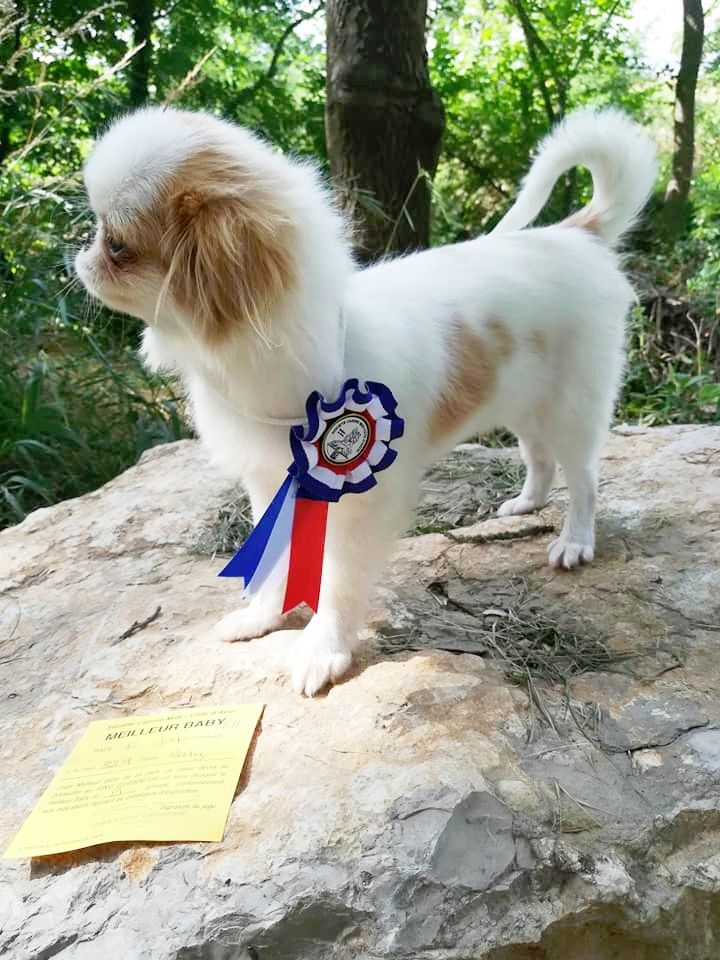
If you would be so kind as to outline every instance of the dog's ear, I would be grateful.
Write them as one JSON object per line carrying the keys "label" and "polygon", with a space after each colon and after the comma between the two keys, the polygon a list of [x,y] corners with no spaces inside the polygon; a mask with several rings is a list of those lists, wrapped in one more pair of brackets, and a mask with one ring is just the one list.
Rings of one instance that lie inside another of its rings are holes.
{"label": "dog's ear", "polygon": [[248,323],[261,337],[268,338],[268,317],[274,305],[294,285],[296,267],[293,249],[295,234],[292,226],[269,194],[251,184],[208,178],[206,183],[177,189],[170,199],[169,222],[163,241],[164,257],[168,265],[168,286],[174,297],[200,326],[203,336],[212,342],[222,339],[239,324]]}

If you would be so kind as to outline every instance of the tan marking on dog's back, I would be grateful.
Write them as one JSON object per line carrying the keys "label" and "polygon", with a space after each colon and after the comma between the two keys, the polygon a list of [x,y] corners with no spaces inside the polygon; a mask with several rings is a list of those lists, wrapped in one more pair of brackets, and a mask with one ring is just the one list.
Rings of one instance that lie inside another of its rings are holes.
{"label": "tan marking on dog's back", "polygon": [[448,381],[430,418],[429,435],[431,442],[436,442],[454,431],[477,410],[488,402],[495,392],[498,370],[501,364],[509,359],[515,348],[515,342],[511,332],[499,318],[491,318],[486,323],[482,334],[469,328],[461,315],[455,314],[451,321],[451,331],[450,360]]}
{"label": "tan marking on dog's back", "polygon": [[547,352],[547,340],[543,331],[539,330],[532,330],[527,337],[527,344],[530,351],[538,355],[544,356]]}
{"label": "tan marking on dog's back", "polygon": [[486,322],[486,327],[491,337],[493,349],[501,360],[508,360],[514,351],[515,345],[514,337],[509,329],[501,320],[496,317],[492,317]]}
{"label": "tan marking on dog's back", "polygon": [[597,236],[601,236],[600,221],[600,214],[589,205],[565,218],[560,224],[561,226],[577,228],[585,230]]}

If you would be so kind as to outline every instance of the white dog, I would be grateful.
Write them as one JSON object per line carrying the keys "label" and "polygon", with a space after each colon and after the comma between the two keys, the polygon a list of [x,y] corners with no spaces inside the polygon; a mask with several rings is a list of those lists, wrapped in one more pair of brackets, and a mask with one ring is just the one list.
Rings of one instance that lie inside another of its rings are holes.
{"label": "white dog", "polygon": [[[569,510],[558,538],[548,547],[551,565],[570,568],[593,559],[598,454],[609,424],[623,365],[624,320],[634,296],[612,249],[644,205],[655,178],[655,150],[648,137],[617,111],[573,113],[545,139],[515,204],[491,235],[358,269],[351,259],[344,224],[313,167],[281,156],[244,129],[203,114],[151,107],[118,120],[100,140],[85,167],[86,186],[99,225],[91,246],[77,253],[76,270],[90,293],[112,307],[145,320],[142,353],[149,367],[176,370],[186,385],[196,426],[214,461],[246,484],[256,521],[282,482],[289,464],[288,424],[304,420],[304,400],[315,389],[332,399],[347,376],[383,382],[393,391],[406,426],[396,461],[370,492],[347,496],[330,507],[320,605],[299,639],[292,669],[293,688],[311,696],[349,670],[372,582],[381,574],[395,537],[405,528],[415,504],[421,475],[428,465],[466,437],[503,425],[518,435],[527,474],[521,493],[501,506],[500,515],[527,513],[545,505],[557,462],[562,466],[569,491]],[[578,164],[590,168],[595,188],[591,204],[556,226],[523,230],[541,210],[560,174]],[[275,588],[221,619],[217,629],[225,640],[247,640],[281,627],[282,588]]]}

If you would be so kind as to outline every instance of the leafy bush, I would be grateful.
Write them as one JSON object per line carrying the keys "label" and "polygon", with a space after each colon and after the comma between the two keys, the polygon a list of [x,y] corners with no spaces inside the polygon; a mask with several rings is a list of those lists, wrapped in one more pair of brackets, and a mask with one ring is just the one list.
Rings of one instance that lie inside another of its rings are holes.
{"label": "leafy bush", "polygon": [[[720,384],[714,362],[704,342],[712,347],[709,337],[702,336],[702,321],[697,322],[691,336],[683,334],[675,313],[671,329],[663,325],[662,318],[637,306],[631,313],[629,329],[627,367],[617,413],[618,420],[654,425],[700,422],[720,422]],[[692,319],[691,304],[675,300],[686,320]],[[655,301],[660,304],[668,301],[661,298]]]}
{"label": "leafy bush", "polygon": [[181,401],[166,382],[146,374],[129,346],[107,353],[88,329],[58,326],[56,339],[46,348],[27,349],[23,363],[9,363],[3,352],[0,365],[0,527],[21,519],[32,509],[92,490],[132,464],[146,448],[185,436]]}

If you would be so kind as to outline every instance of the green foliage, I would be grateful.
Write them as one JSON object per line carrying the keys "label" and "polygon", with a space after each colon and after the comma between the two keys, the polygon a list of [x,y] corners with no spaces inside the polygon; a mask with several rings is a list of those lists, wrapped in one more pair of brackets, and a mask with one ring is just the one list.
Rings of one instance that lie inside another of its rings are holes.
{"label": "green foliage", "polygon": [[22,519],[30,509],[94,489],[134,462],[143,451],[156,444],[181,438],[186,432],[182,420],[180,399],[165,381],[145,374],[129,346],[121,350],[111,344],[107,351],[89,329],[57,322],[52,341],[24,345],[25,362],[9,362],[4,351],[0,356],[0,526]]}
{"label": "green foliage", "polygon": [[720,275],[720,126],[714,110],[702,113],[701,120],[703,164],[694,184],[692,198],[692,230],[689,238],[681,246],[685,261],[685,273],[688,289],[704,316],[718,316],[718,291]]}
{"label": "green foliage", "polygon": [[[630,0],[443,0],[431,25],[432,79],[446,106],[446,126],[443,155],[435,182],[444,202],[436,220],[436,241],[444,242],[471,237],[480,227],[489,228],[510,203],[536,144],[568,109],[588,104],[618,104],[642,120],[656,96],[656,86],[639,75],[637,53],[627,26]],[[567,213],[588,190],[589,178],[572,174],[560,184],[545,214],[550,222]]]}
{"label": "green foliage", "polygon": [[671,348],[661,325],[639,308],[632,311],[629,333],[627,369],[617,413],[618,420],[654,425],[695,422],[720,423],[720,385],[712,360],[703,348],[701,339],[684,338],[685,342]]}
{"label": "green foliage", "polygon": [[158,101],[179,101],[188,108],[208,110],[238,121],[267,137],[284,150],[324,157],[324,54],[319,40],[307,35],[302,39],[296,32],[316,18],[323,6],[317,1],[278,0],[238,3],[228,0],[200,2],[194,1],[174,6],[170,16],[159,21],[156,42],[153,96]]}
{"label": "green foliage", "polygon": [[[651,230],[640,238],[644,251],[630,261],[637,288],[641,291],[644,309],[636,309],[631,316],[627,372],[618,412],[619,419],[654,425],[689,422],[720,423],[720,177],[720,123],[717,110],[720,94],[713,71],[702,78],[697,117],[696,140],[696,177],[691,195],[691,229],[681,237],[665,237]],[[651,223],[660,220],[661,202],[657,200],[649,218]],[[668,100],[667,115],[672,115]],[[662,165],[667,170],[667,155]]]}

